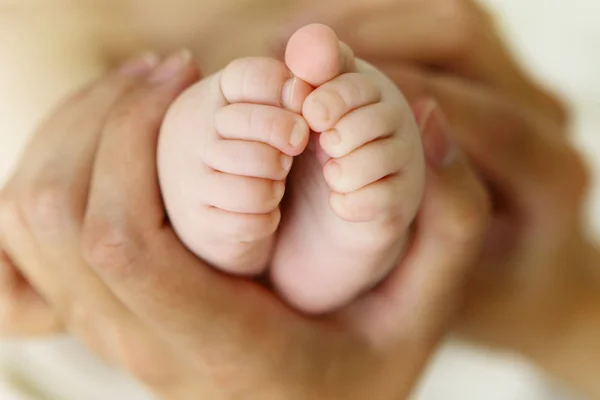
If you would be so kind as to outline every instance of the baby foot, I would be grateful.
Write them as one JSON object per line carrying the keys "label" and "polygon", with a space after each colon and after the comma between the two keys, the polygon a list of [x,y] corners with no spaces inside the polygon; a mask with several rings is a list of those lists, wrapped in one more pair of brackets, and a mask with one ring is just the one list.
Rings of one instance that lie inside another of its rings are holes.
{"label": "baby foot", "polygon": [[235,61],[222,71],[201,81],[182,95],[169,110],[161,131],[158,155],[158,164],[161,187],[169,218],[177,234],[189,249],[212,265],[226,272],[243,275],[254,275],[263,272],[271,255],[274,234],[280,221],[279,204],[285,192],[285,181],[292,165],[293,157],[301,153],[308,142],[309,128],[299,113],[304,100],[312,88],[308,85],[291,78],[289,71],[282,62],[265,58],[248,58]]}
{"label": "baby foot", "polygon": [[309,147],[315,150],[298,156],[288,181],[289,189],[283,209],[284,215],[273,260],[272,279],[279,291],[292,305],[306,312],[319,313],[330,311],[348,302],[383,278],[398,262],[408,235],[408,229],[416,214],[424,191],[425,169],[419,131],[409,106],[395,85],[372,66],[354,57],[351,50],[338,40],[334,32],[326,26],[316,24],[307,26],[296,32],[288,42],[285,62],[294,75],[316,87],[304,103],[302,113],[314,134]]}

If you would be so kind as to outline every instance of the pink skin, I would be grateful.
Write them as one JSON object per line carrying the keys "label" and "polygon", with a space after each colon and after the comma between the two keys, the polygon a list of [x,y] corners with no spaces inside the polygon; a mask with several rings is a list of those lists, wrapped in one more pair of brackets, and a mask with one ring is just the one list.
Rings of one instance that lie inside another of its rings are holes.
{"label": "pink skin", "polygon": [[[331,311],[350,301],[385,276],[398,262],[407,237],[407,230],[417,211],[424,187],[424,165],[418,129],[408,106],[394,85],[375,69],[354,58],[350,49],[340,43],[332,30],[322,25],[310,25],[299,30],[289,41],[286,53],[286,63],[264,58],[248,58],[235,61],[219,73],[203,80],[180,97],[168,113],[161,134],[158,158],[159,175],[166,206],[175,230],[190,250],[221,270],[238,275],[256,275],[264,273],[270,260],[273,285],[292,306],[309,313],[321,313]],[[313,139],[309,147],[314,151],[305,151],[310,135]],[[280,209],[285,190],[285,202]]]}
{"label": "pink skin", "polygon": [[172,106],[165,120],[161,133],[158,154],[158,163],[161,188],[169,216],[178,235],[191,250],[213,265],[227,272],[242,275],[254,275],[263,273],[271,255],[274,238],[280,219],[279,204],[285,192],[284,182],[292,166],[293,157],[301,153],[306,146],[310,129],[298,112],[311,87],[293,78],[282,63],[266,58],[248,58],[234,61],[222,71],[203,80],[186,91]]}
{"label": "pink skin", "polygon": [[372,66],[354,58],[352,51],[340,41],[331,28],[314,23],[301,29],[290,38],[286,52],[286,64],[294,75],[316,87],[304,102],[302,114],[314,133],[315,142],[308,146],[315,152],[306,152],[297,158],[288,181],[288,191],[271,273],[275,287],[295,307],[309,313],[325,313],[341,307],[385,277],[399,263],[408,235],[408,229],[416,214],[424,192],[425,166],[419,131],[410,108],[394,84]]}

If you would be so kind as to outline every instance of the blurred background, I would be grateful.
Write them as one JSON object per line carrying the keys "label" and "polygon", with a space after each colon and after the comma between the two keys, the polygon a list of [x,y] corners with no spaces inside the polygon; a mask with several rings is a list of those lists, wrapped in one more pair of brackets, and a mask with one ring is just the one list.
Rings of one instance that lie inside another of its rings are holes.
{"label": "blurred background", "polygon": [[[594,182],[589,204],[590,227],[600,238],[600,0],[479,0],[493,10],[515,54],[526,69],[543,83],[557,91],[570,102],[574,116],[572,134],[578,146],[586,155],[594,171]],[[439,354],[415,400],[570,400],[577,399],[556,382],[552,382],[518,358],[504,354],[497,354],[481,349],[475,349],[465,344],[451,342]]]}
{"label": "blurred background", "polygon": [[[574,115],[572,131],[576,142],[588,157],[596,173],[590,205],[590,228],[600,234],[600,156],[600,49],[600,0],[482,0],[493,10],[515,53],[525,67],[547,85],[555,89],[571,102]],[[68,339],[25,345],[15,343],[0,343],[0,400],[144,400],[148,398],[136,385],[92,362],[92,358]],[[549,380],[522,360],[507,354],[497,354],[452,341],[441,350],[414,400],[573,400],[576,399],[557,383]],[[33,380],[26,372],[31,370],[39,371]]]}

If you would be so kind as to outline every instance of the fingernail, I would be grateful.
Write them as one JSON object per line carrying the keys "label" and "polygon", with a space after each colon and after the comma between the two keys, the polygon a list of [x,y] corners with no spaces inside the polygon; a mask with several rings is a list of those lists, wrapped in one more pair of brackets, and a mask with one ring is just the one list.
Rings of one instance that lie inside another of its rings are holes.
{"label": "fingernail", "polygon": [[118,74],[125,76],[129,76],[134,77],[142,75],[147,73],[157,66],[160,60],[157,54],[152,52],[148,52],[131,59],[121,66],[118,70]]}
{"label": "fingernail", "polygon": [[443,169],[455,163],[458,158],[459,150],[452,136],[452,131],[450,125],[439,106],[436,102],[432,101],[423,107],[417,118],[421,132],[425,155],[429,163],[439,169]]}
{"label": "fingernail", "polygon": [[282,153],[280,157],[281,167],[282,167],[284,171],[289,171],[289,170],[291,167],[293,162],[293,158],[291,156]]}
{"label": "fingernail", "polygon": [[432,113],[438,106],[436,102],[432,100],[427,100],[429,101],[424,101],[419,103],[413,107],[413,111],[418,124],[422,133],[424,130],[425,126],[429,121]]}
{"label": "fingernail", "polygon": [[188,66],[192,57],[192,53],[188,50],[184,49],[173,54],[161,63],[152,73],[148,80],[151,83],[162,83],[167,81],[174,77],[186,67]]}
{"label": "fingernail", "polygon": [[294,93],[297,82],[297,78],[293,77],[285,82],[283,86],[282,93],[282,104],[284,108],[289,109],[293,107],[293,101]]}

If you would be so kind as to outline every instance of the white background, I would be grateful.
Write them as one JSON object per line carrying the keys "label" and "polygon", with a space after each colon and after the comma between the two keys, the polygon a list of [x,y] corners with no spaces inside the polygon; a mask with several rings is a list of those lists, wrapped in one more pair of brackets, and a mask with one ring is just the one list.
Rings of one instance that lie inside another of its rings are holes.
{"label": "white background", "polygon": [[[558,89],[571,100],[577,117],[574,129],[576,140],[589,157],[596,171],[600,172],[600,100],[600,0],[485,0],[495,9],[515,51],[524,64],[547,84]],[[0,344],[0,400],[48,399],[73,400],[147,400],[146,396],[135,386],[94,362],[85,352],[69,340],[25,345],[12,343]],[[546,381],[532,369],[517,359],[476,350],[454,343],[448,345],[439,355],[418,396],[418,400],[536,400],[571,399]],[[591,225],[600,233],[600,193],[597,174],[594,192],[590,204]]]}

